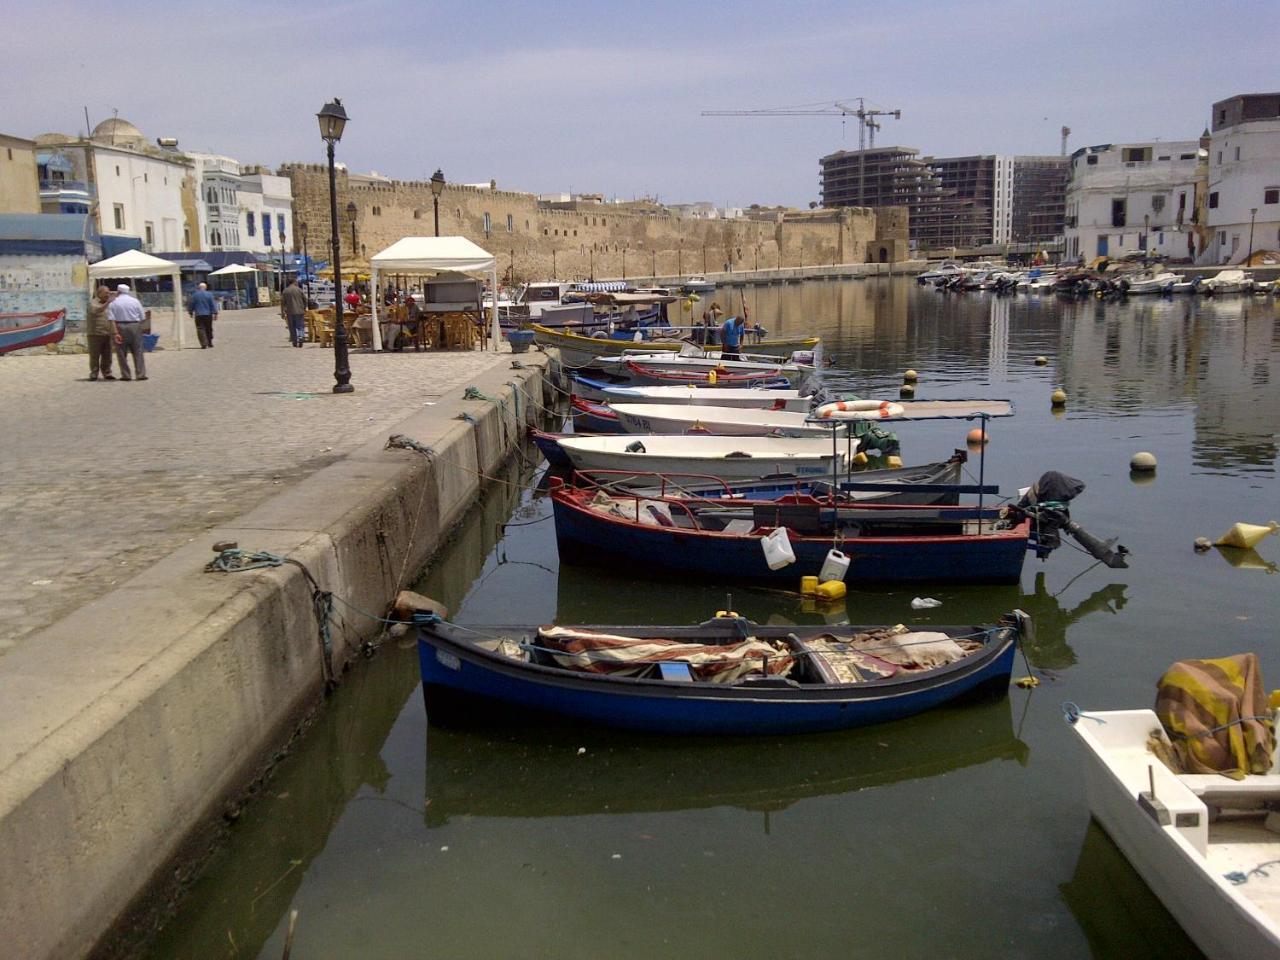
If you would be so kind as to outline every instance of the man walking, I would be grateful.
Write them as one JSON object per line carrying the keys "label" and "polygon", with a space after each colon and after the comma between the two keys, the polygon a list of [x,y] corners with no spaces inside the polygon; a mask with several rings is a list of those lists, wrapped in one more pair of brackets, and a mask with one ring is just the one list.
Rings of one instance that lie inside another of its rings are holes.
{"label": "man walking", "polygon": [[213,348],[213,322],[219,310],[217,300],[207,289],[207,283],[200,282],[189,300],[188,311],[194,318],[201,349]]}
{"label": "man walking", "polygon": [[305,337],[304,317],[307,307],[307,300],[296,278],[291,279],[282,294],[282,303],[289,329],[291,341],[294,347],[303,348]]}
{"label": "man walking", "polygon": [[129,355],[133,357],[138,380],[147,380],[145,365],[142,334],[142,325],[145,319],[145,313],[141,304],[131,293],[129,285],[121,283],[117,288],[117,294],[107,308],[107,315],[114,330],[114,336],[121,373],[121,380],[129,381],[133,378],[130,372]]}
{"label": "man walking", "polygon": [[112,373],[112,344],[113,328],[107,316],[108,307],[111,298],[109,289],[101,284],[89,303],[86,328],[90,365],[89,381],[97,381],[101,372],[103,380],[114,380]]}

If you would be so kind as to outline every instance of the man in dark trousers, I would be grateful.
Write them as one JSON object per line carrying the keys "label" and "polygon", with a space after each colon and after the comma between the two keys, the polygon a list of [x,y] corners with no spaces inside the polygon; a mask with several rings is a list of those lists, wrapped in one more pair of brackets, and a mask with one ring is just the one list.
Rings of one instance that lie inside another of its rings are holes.
{"label": "man in dark trousers", "polygon": [[292,344],[300,349],[303,345],[305,336],[304,316],[307,309],[307,303],[305,295],[294,278],[290,280],[288,285],[282,293],[282,304],[287,321]]}
{"label": "man in dark trousers", "polygon": [[100,285],[89,303],[86,330],[90,362],[90,371],[89,380],[96,381],[101,373],[104,380],[115,380],[112,371],[112,350],[113,328],[107,316],[107,310],[110,300],[110,292],[106,286]]}
{"label": "man in dark trousers", "polygon": [[201,349],[212,348],[213,344],[213,322],[218,312],[218,305],[216,299],[207,289],[207,284],[200,282],[191,297],[188,306],[188,313],[194,317]]}

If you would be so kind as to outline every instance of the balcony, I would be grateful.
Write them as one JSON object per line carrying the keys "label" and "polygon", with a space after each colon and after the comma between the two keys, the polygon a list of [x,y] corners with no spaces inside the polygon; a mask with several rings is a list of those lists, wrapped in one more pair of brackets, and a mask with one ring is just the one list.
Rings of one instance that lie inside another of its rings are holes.
{"label": "balcony", "polygon": [[39,184],[39,193],[41,201],[77,202],[88,203],[96,200],[96,187],[84,181],[66,180],[41,180]]}

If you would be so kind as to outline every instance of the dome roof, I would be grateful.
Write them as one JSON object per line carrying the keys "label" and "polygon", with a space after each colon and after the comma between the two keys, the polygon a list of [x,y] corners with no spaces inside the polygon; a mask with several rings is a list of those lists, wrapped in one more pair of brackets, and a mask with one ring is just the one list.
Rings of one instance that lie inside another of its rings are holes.
{"label": "dome roof", "polygon": [[117,143],[137,143],[145,141],[145,138],[139,129],[131,123],[121,118],[113,117],[103,121],[94,127],[90,139],[107,141]]}

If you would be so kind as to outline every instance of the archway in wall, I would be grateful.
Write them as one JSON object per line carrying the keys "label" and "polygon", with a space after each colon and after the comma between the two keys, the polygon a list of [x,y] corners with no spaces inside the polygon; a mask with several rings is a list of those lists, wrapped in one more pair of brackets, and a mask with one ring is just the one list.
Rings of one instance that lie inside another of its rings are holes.
{"label": "archway in wall", "polygon": [[888,248],[882,244],[879,248],[879,263],[888,263],[889,257]]}

